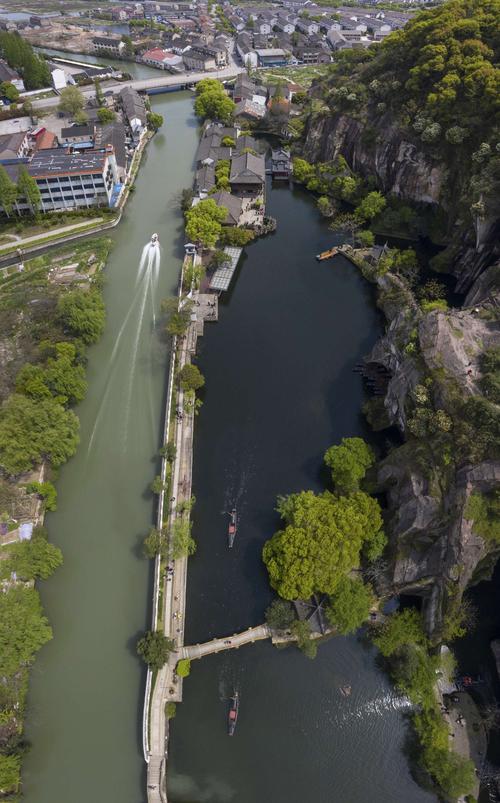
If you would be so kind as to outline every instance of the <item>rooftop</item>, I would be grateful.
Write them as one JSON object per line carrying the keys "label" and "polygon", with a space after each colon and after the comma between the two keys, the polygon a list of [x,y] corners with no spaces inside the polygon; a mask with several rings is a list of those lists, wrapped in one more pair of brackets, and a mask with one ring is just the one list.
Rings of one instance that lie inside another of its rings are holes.
{"label": "rooftop", "polygon": [[102,151],[80,151],[71,153],[63,149],[48,149],[35,154],[28,166],[28,170],[31,176],[40,178],[53,175],[90,173],[101,172],[108,154]]}

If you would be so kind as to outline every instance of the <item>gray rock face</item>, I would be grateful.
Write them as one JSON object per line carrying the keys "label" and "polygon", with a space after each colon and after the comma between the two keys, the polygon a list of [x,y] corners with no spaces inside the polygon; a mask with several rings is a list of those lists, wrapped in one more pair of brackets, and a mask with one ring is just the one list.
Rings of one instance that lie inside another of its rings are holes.
{"label": "gray rock face", "polygon": [[348,115],[331,113],[317,115],[309,120],[306,130],[303,151],[304,158],[312,162],[332,160],[341,154],[354,171],[367,178],[375,176],[381,189],[402,199],[415,203],[439,205],[448,212],[450,220],[449,227],[453,242],[453,255],[450,270],[457,278],[457,292],[465,292],[500,254],[500,222],[497,217],[483,218],[468,212],[459,224],[456,220],[457,214],[452,207],[464,193],[462,172],[457,169],[451,177],[444,164],[422,150],[418,142],[411,142],[388,114],[368,122],[371,128],[377,132],[377,140],[368,144],[362,139],[367,124]]}
{"label": "gray rock face", "polygon": [[304,158],[312,162],[333,160],[340,154],[345,158],[353,170],[365,176],[375,175],[384,191],[392,193],[403,199],[424,203],[437,204],[440,198],[442,186],[445,179],[445,171],[441,165],[419,150],[414,143],[401,139],[401,130],[391,125],[389,118],[379,120],[379,126],[383,134],[379,141],[369,148],[362,141],[363,123],[346,115],[324,115],[314,119],[308,126],[304,148]]}
{"label": "gray rock face", "polygon": [[[420,594],[425,600],[424,615],[428,632],[438,638],[451,597],[459,601],[480,563],[500,547],[486,541],[472,531],[473,522],[466,518],[467,501],[472,493],[486,493],[500,486],[500,463],[489,461],[462,467],[443,488],[428,463],[420,463],[415,441],[410,441],[389,454],[378,469],[378,486],[387,493],[389,513],[388,529],[392,548],[390,584],[395,593]],[[481,318],[474,308],[422,313],[415,303],[396,295],[396,290],[402,290],[397,278],[387,274],[376,279],[379,291],[379,302],[390,321],[387,330],[364,361],[382,365],[390,372],[384,400],[389,421],[406,434],[408,409],[412,409],[412,393],[425,375],[433,374],[442,406],[446,410],[446,383],[452,381],[466,395],[479,394],[480,356],[485,349],[500,341],[497,323]],[[417,358],[407,348],[408,339],[416,330],[418,334],[419,353]]]}

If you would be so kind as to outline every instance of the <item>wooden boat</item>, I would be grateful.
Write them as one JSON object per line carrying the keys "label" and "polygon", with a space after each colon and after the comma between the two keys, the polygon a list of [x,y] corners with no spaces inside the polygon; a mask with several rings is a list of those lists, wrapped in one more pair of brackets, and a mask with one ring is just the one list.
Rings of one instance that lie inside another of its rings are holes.
{"label": "wooden boat", "polygon": [[228,732],[229,736],[233,736],[236,727],[239,709],[239,695],[238,691],[235,691],[234,695],[231,699],[231,706],[229,711],[228,722]]}
{"label": "wooden boat", "polygon": [[329,259],[336,255],[338,251],[338,247],[334,247],[326,251],[320,253],[316,255],[316,260],[321,261]]}
{"label": "wooden boat", "polygon": [[230,514],[230,520],[228,528],[228,545],[231,549],[233,546],[237,531],[237,511],[234,507]]}

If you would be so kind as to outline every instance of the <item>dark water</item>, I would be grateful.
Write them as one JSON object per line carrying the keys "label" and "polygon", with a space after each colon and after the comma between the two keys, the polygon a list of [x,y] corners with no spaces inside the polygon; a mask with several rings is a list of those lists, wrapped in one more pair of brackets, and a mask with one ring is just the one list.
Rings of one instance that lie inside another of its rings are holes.
{"label": "dark water", "polygon": [[[261,556],[262,544],[279,525],[274,509],[277,495],[309,488],[320,491],[328,479],[322,468],[322,456],[327,447],[344,436],[363,434],[361,378],[351,370],[380,335],[381,324],[374,306],[371,289],[348,261],[318,263],[313,255],[336,242],[308,196],[282,188],[269,193],[269,212],[278,219],[278,233],[249,247],[231,294],[224,299],[218,324],[208,325],[199,350],[199,365],[206,377],[206,388],[195,436],[194,491],[196,498],[193,533],[199,546],[189,568],[186,642],[204,640],[260,623],[271,597]],[[418,788],[411,778],[402,748],[407,730],[403,714],[408,707],[374,665],[374,652],[354,638],[335,638],[322,646],[314,663],[292,648],[280,652],[265,642],[195,662],[184,688],[184,700],[172,725],[169,762],[169,801],[306,803],[366,803],[424,803],[436,799]],[[226,737],[227,699],[236,686],[241,694],[240,718],[234,739]],[[241,523],[233,552],[226,549],[227,511],[237,505]],[[352,684],[352,697],[342,698],[338,686]]]}

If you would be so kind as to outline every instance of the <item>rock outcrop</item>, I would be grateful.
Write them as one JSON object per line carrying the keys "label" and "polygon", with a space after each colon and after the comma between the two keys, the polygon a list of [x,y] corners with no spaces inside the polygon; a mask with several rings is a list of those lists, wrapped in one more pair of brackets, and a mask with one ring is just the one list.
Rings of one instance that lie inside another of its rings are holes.
{"label": "rock outcrop", "polygon": [[301,156],[311,162],[328,162],[340,155],[344,157],[352,170],[366,178],[376,178],[378,186],[385,193],[394,195],[404,201],[440,207],[448,217],[447,235],[450,252],[447,269],[457,277],[457,291],[464,293],[500,255],[500,222],[497,216],[484,218],[461,206],[467,201],[467,189],[464,185],[464,176],[459,164],[452,173],[443,160],[422,149],[422,144],[418,139],[412,140],[408,132],[403,132],[391,116],[387,114],[363,121],[345,114],[324,112],[310,117],[307,122]]}
{"label": "rock outcrop", "polygon": [[[427,455],[423,461],[419,442],[413,438],[391,452],[378,468],[378,488],[386,493],[391,552],[389,585],[393,592],[422,596],[427,631],[438,640],[451,602],[458,604],[465,589],[474,579],[479,567],[496,559],[500,545],[487,542],[473,531],[473,522],[466,517],[467,502],[472,493],[487,493],[500,487],[500,462],[486,460],[476,465],[463,465],[444,479],[442,470],[429,464]],[[387,331],[364,360],[368,367],[382,366],[389,376],[384,397],[386,425],[396,426],[405,438],[408,434],[408,418],[415,409],[414,394],[425,378],[432,376],[436,403],[446,411],[448,400],[447,389],[452,382],[463,397],[479,394],[480,358],[485,349],[500,343],[500,332],[496,323],[480,315],[486,310],[473,308],[423,313],[401,280],[389,273],[376,278],[379,302],[388,319]]]}

